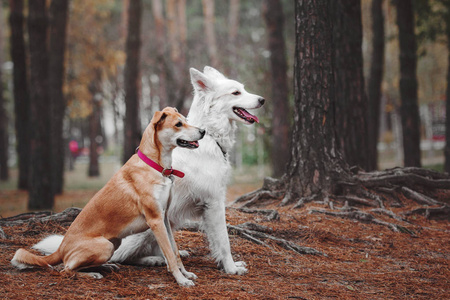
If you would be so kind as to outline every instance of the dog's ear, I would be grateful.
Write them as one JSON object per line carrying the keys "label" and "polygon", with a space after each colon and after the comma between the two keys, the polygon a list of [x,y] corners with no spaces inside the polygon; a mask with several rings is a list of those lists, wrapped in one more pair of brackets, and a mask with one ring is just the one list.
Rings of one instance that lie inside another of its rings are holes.
{"label": "dog's ear", "polygon": [[155,128],[165,120],[167,116],[166,112],[160,111],[156,111],[151,121],[152,124],[154,124]]}
{"label": "dog's ear", "polygon": [[197,70],[193,68],[190,68],[190,71],[191,81],[195,91],[200,92],[207,92],[205,91],[210,90],[213,88],[213,84],[210,79],[207,78],[204,74]]}
{"label": "dog's ear", "polygon": [[220,72],[214,68],[209,66],[205,66],[203,72],[205,75],[211,78],[220,79],[226,79],[226,77]]}

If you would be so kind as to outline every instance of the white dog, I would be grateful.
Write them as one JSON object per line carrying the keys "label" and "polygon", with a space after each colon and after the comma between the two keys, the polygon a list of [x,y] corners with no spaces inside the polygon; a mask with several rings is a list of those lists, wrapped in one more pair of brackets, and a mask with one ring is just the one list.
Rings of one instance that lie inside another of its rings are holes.
{"label": "white dog", "polygon": [[[220,267],[228,274],[246,274],[245,262],[234,262],[231,252],[225,217],[226,188],[230,175],[231,168],[229,160],[229,155],[235,140],[236,121],[248,124],[259,122],[258,118],[247,111],[261,107],[265,101],[262,97],[247,92],[242,84],[236,81],[228,79],[218,71],[211,67],[204,67],[203,73],[193,68],[190,69],[191,81],[194,88],[194,99],[187,118],[190,125],[206,129],[206,136],[200,142],[200,148],[193,150],[177,148],[173,151],[173,167],[185,171],[185,178],[175,180],[172,190],[173,194],[172,203],[168,211],[168,215],[173,231],[185,225],[187,221],[200,219],[202,228],[207,236],[212,255]],[[111,262],[147,265],[159,265],[165,262],[161,251],[151,230],[129,236],[122,240],[122,244],[114,253]],[[62,238],[58,236],[50,236],[33,247],[45,253],[52,253],[59,244]]]}

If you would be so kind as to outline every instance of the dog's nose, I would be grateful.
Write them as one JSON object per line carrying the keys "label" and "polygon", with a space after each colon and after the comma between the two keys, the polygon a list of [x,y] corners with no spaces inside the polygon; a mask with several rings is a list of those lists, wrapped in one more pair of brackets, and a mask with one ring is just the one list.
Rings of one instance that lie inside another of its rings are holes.
{"label": "dog's nose", "polygon": [[206,132],[207,131],[203,129],[199,129],[200,135],[201,133],[201,138],[203,138]]}
{"label": "dog's nose", "polygon": [[259,98],[258,100],[261,106],[264,105],[265,101],[265,99],[263,98]]}

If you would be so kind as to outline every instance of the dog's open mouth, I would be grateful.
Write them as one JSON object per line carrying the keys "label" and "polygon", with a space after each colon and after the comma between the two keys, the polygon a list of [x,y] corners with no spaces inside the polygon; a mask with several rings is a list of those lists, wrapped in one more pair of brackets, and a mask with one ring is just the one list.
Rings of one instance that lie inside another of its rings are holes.
{"label": "dog's open mouth", "polygon": [[188,141],[180,139],[177,139],[177,144],[178,146],[186,148],[195,149],[199,147],[199,145],[198,141]]}
{"label": "dog's open mouth", "polygon": [[246,121],[247,123],[251,124],[255,123],[253,122],[259,123],[259,119],[255,116],[249,113],[246,109],[239,107],[233,107],[233,112],[242,119]]}

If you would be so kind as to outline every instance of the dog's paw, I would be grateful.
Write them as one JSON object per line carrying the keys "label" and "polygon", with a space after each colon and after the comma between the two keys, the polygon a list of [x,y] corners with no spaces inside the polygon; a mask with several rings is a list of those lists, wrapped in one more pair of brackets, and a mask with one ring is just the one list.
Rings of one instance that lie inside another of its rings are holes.
{"label": "dog's paw", "polygon": [[143,257],[135,260],[133,261],[132,262],[139,265],[152,266],[161,266],[166,265],[166,261],[165,261],[164,257],[158,256],[146,256],[148,257]]}
{"label": "dog's paw", "polygon": [[243,267],[243,268],[247,267],[247,264],[243,261],[237,261],[239,262],[235,262],[235,266],[239,268],[239,267]]}
{"label": "dog's paw", "polygon": [[183,273],[183,274],[186,278],[195,280],[196,279],[199,277],[195,274],[191,272],[186,271],[184,272]]}
{"label": "dog's paw", "polygon": [[183,279],[178,281],[178,284],[183,287],[188,287],[195,286],[195,283],[193,281],[186,278]]}
{"label": "dog's paw", "polygon": [[180,257],[184,257],[182,258],[188,257],[190,256],[189,252],[185,250],[180,250],[179,253]]}
{"label": "dog's paw", "polygon": [[244,267],[236,267],[236,272],[232,274],[241,275],[243,275],[247,273],[248,273],[248,269]]}
{"label": "dog's paw", "polygon": [[88,273],[84,273],[85,275],[95,279],[102,279],[103,277],[104,276],[99,273],[95,272],[90,272]]}
{"label": "dog's paw", "polygon": [[233,267],[228,268],[224,268],[224,270],[227,274],[236,275],[243,275],[247,273],[248,271],[248,269],[246,267],[246,263],[244,262],[235,262]]}
{"label": "dog's paw", "polygon": [[99,267],[102,270],[108,272],[118,271],[120,268],[116,264],[108,263],[109,264],[104,264]]}

